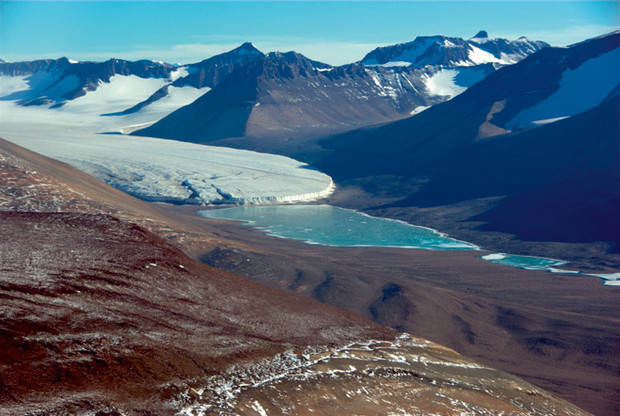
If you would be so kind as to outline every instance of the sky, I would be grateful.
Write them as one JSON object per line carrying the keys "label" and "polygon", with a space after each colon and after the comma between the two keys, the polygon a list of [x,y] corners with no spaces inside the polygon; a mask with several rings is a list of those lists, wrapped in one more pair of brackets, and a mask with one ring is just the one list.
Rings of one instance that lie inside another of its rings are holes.
{"label": "sky", "polygon": [[614,1],[421,1],[161,1],[104,1],[0,1],[0,58],[9,61],[65,57],[78,60],[105,60],[113,57],[132,60],[149,59],[178,63],[196,62],[231,49],[246,41],[251,42],[263,52],[295,50],[312,59],[336,65],[358,61],[375,47],[410,41],[419,36],[440,34],[466,38],[472,37],[480,30],[486,30],[490,37],[517,38],[521,36],[545,41],[555,46],[562,46],[620,29],[620,2]]}

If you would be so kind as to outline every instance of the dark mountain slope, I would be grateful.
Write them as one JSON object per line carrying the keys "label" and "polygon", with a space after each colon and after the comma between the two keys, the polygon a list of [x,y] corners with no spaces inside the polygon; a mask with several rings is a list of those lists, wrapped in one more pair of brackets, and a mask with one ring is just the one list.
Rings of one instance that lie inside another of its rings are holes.
{"label": "dark mountain slope", "polygon": [[[618,228],[612,224],[610,214],[618,208],[618,98],[609,98],[594,109],[567,119],[530,130],[506,135],[502,128],[514,115],[551,95],[567,69],[576,68],[619,46],[620,33],[583,42],[568,48],[547,48],[512,66],[499,70],[451,101],[436,106],[408,119],[371,129],[352,132],[325,140],[322,145],[334,152],[316,165],[340,181],[363,177],[369,185],[380,175],[392,175],[407,181],[427,182],[417,194],[394,186],[387,191],[406,198],[392,206],[429,207],[488,197],[509,197],[492,211],[475,219],[490,221],[486,229],[509,231],[528,239],[562,241],[618,241]],[[544,212],[537,220],[529,220],[540,210]]]}
{"label": "dark mountain slope", "polygon": [[216,87],[189,105],[179,109],[148,128],[136,132],[131,134],[176,139],[182,136],[186,141],[195,142],[206,142],[226,137],[235,137],[244,135],[248,117],[257,100],[257,79],[249,73],[254,66],[250,64],[235,71]]}
{"label": "dark mountain slope", "polygon": [[462,95],[452,100],[435,106],[411,118],[377,127],[352,131],[322,141],[321,145],[326,149],[333,150],[332,154],[315,165],[339,180],[376,175],[425,175],[432,171],[439,160],[454,149],[467,144],[476,136],[480,126],[484,121],[492,106],[484,98],[468,95],[467,99],[461,99]]}
{"label": "dark mountain slope", "polygon": [[[547,44],[521,40],[513,42],[483,38],[472,40],[436,36],[420,38],[410,44],[401,44],[376,50],[361,62],[333,68],[306,58],[294,52],[269,54],[239,71],[232,81],[218,85],[219,92],[209,92],[203,99],[189,105],[192,109],[183,108],[136,134],[196,142],[205,142],[284,154],[309,160],[313,159],[316,146],[310,139],[367,125],[374,125],[400,119],[451,98],[503,65],[517,61],[541,48]],[[387,62],[401,52],[411,58],[411,49],[423,59],[411,65]],[[219,101],[222,95],[240,94],[239,102]],[[251,108],[246,97],[254,97]],[[222,114],[223,122],[212,114]],[[183,77],[172,85],[185,82]],[[221,124],[227,124],[230,128],[222,128]]]}
{"label": "dark mountain slope", "polygon": [[513,233],[525,240],[580,242],[609,241],[618,244],[620,240],[620,229],[614,218],[620,207],[620,123],[617,116],[620,112],[618,98],[604,102],[601,106],[574,117],[528,131],[502,136],[494,140],[475,143],[446,157],[437,168],[429,181],[416,194],[393,205],[429,207],[494,196],[506,197],[499,206],[471,219],[487,222],[482,229]]}
{"label": "dark mountain slope", "polygon": [[[618,116],[620,112],[619,100],[615,99],[599,108],[543,128],[532,130],[521,137],[517,136],[512,140],[525,142],[536,152],[548,152],[549,157],[544,162],[546,170],[524,176],[523,184],[531,181],[531,187],[521,192],[510,192],[508,198],[498,207],[473,219],[487,222],[481,229],[498,230],[515,234],[522,239],[538,241],[557,241],[580,242],[606,241],[615,244],[614,252],[620,251],[620,225],[615,219],[620,209],[620,124]],[[517,172],[531,172],[520,167],[533,165],[531,153],[504,148],[505,166],[513,166]],[[489,170],[489,176],[506,177],[495,170]],[[477,169],[484,170],[482,162]],[[435,185],[429,184],[428,189]]]}
{"label": "dark mountain slope", "polygon": [[214,89],[193,103],[176,111],[148,128],[134,133],[140,135],[178,139],[196,142],[209,142],[227,137],[244,136],[270,138],[296,137],[346,129],[357,125],[389,121],[403,116],[417,106],[430,104],[439,101],[420,93],[425,90],[424,84],[407,70],[369,69],[357,64],[334,68],[308,59],[294,52],[284,53],[271,53],[263,58],[235,71]]}
{"label": "dark mountain slope", "polygon": [[[450,101],[438,105],[410,118],[367,130],[360,130],[333,137],[322,142],[325,148],[337,150],[335,154],[319,165],[338,176],[347,177],[381,173],[410,175],[427,171],[446,153],[479,137],[488,137],[504,133],[505,124],[521,111],[540,102],[557,90],[563,73],[568,69],[578,67],[589,60],[620,47],[620,32],[589,40],[567,48],[546,48],[514,65],[502,68]],[[608,91],[618,84],[614,83]]]}

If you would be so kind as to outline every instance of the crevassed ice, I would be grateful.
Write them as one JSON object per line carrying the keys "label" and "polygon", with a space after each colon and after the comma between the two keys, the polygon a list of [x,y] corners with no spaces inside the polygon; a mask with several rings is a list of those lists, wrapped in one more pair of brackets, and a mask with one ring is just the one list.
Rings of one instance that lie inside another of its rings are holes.
{"label": "crevassed ice", "polygon": [[[99,134],[105,132],[131,132],[136,125],[146,125],[160,119],[181,106],[188,104],[207,91],[190,87],[169,87],[169,96],[130,115],[101,117],[101,114],[122,111],[147,98],[163,85],[164,80],[115,75],[109,83],[101,83],[97,89],[56,109],[40,106],[22,107],[11,101],[0,101],[0,136],[34,151],[71,164],[120,189],[146,200],[204,204],[219,203],[263,203],[308,201],[329,195],[333,190],[333,183],[330,177],[298,161],[282,156],[168,140],[118,135]],[[23,80],[0,76],[0,82],[9,92],[25,86]]]}

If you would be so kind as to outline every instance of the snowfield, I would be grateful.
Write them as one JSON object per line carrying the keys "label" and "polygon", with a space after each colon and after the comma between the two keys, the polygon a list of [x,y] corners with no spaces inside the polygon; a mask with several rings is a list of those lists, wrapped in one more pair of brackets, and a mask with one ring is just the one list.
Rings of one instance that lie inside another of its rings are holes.
{"label": "snowfield", "polygon": [[595,58],[586,61],[575,69],[568,69],[564,72],[558,88],[555,92],[544,100],[531,107],[524,110],[516,115],[506,126],[509,130],[518,127],[529,127],[535,125],[544,124],[574,115],[596,106],[618,85],[618,76],[617,71],[620,66],[620,49],[616,48]]}
{"label": "snowfield", "polygon": [[162,80],[116,75],[107,83],[101,83],[97,89],[56,109],[51,109],[46,106],[20,106],[2,96],[17,93],[28,84],[22,79],[11,77],[0,77],[0,85],[4,86],[0,95],[0,137],[42,154],[68,163],[128,193],[145,200],[198,204],[218,204],[223,203],[246,204],[307,201],[327,196],[333,191],[333,183],[330,177],[298,161],[281,156],[167,140],[101,133],[127,133],[134,130],[135,126],[151,124],[183,105],[189,104],[208,90],[189,87],[170,87],[167,96],[132,114],[120,116],[100,116],[104,114],[123,111],[145,99],[162,86]]}
{"label": "snowfield", "polygon": [[468,88],[480,81],[487,75],[483,69],[474,67],[461,67],[463,68],[447,69],[443,68],[434,73],[427,75],[425,79],[425,83],[428,91],[433,95],[446,96],[452,98],[463,92]]}

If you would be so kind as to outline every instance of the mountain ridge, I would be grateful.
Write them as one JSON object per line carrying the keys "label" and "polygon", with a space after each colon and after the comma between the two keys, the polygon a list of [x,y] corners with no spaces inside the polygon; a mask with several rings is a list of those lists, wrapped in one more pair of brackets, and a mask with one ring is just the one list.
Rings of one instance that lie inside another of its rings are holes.
{"label": "mountain ridge", "polygon": [[538,41],[532,41],[522,38],[515,41],[510,41],[506,39],[489,39],[486,31],[481,31],[472,38],[466,39],[441,35],[427,36],[419,36],[412,41],[384,47],[379,47],[368,53],[360,62],[369,65],[383,65],[390,64],[398,66],[412,66],[419,68],[430,65],[470,66],[491,63],[503,65],[514,63],[533,53],[549,46],[546,42]]}

